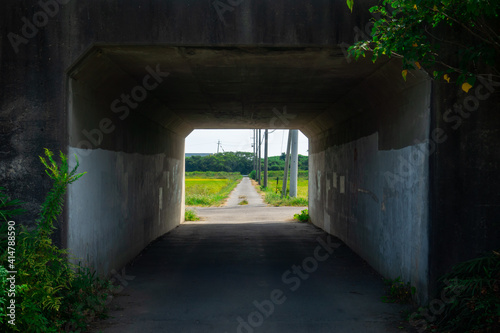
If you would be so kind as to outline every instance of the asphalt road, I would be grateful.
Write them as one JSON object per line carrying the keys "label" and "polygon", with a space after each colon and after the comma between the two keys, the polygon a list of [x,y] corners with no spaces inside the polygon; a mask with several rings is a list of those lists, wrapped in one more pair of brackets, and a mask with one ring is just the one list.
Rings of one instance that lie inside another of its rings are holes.
{"label": "asphalt road", "polygon": [[123,288],[110,305],[110,318],[94,325],[93,332],[173,332],[177,333],[200,332],[241,333],[264,332],[406,332],[400,326],[402,306],[382,302],[383,282],[380,276],[338,239],[309,224],[291,221],[294,213],[304,208],[283,208],[267,207],[255,196],[256,192],[245,179],[231,195],[253,197],[248,206],[238,206],[233,196],[226,207],[197,209],[205,221],[184,223],[152,244],[122,272],[117,280]]}

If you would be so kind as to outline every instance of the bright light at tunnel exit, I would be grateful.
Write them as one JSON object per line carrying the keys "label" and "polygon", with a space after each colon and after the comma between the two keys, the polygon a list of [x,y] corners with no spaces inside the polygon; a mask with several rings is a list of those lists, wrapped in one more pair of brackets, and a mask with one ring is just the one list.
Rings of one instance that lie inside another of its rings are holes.
{"label": "bright light at tunnel exit", "polygon": [[[208,130],[194,130],[186,139],[185,153],[213,153],[226,151],[235,151],[252,152],[253,136],[253,130],[249,129],[229,130],[223,129],[215,130],[212,129]],[[269,129],[269,156],[279,156],[286,151],[288,135],[288,130],[277,129],[277,130]],[[298,153],[301,155],[308,155],[308,139],[303,133],[299,131]],[[262,139],[262,157],[264,157],[264,142]],[[261,135],[263,140],[265,130],[261,130]]]}

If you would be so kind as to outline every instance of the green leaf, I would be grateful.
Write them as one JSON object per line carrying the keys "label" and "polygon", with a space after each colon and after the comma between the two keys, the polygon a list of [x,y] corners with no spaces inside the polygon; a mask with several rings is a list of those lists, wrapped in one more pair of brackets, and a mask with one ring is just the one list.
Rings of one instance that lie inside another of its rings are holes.
{"label": "green leaf", "polygon": [[352,12],[353,10],[354,0],[346,0],[347,5],[348,7],[351,11]]}

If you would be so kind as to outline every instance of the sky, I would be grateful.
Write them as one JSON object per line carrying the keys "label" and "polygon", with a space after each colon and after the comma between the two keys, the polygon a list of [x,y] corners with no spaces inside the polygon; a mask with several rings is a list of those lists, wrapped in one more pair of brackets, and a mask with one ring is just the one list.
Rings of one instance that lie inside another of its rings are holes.
{"label": "sky", "polygon": [[[253,130],[249,129],[241,130],[224,130],[194,130],[186,139],[186,153],[216,153],[219,139],[220,141],[219,152],[226,151],[241,151],[252,152]],[[278,156],[287,149],[288,130],[269,130],[269,156]],[[308,139],[299,130],[299,154],[304,155],[308,155]],[[263,144],[262,146],[262,158],[264,154]],[[262,138],[264,135],[264,130],[262,130]]]}

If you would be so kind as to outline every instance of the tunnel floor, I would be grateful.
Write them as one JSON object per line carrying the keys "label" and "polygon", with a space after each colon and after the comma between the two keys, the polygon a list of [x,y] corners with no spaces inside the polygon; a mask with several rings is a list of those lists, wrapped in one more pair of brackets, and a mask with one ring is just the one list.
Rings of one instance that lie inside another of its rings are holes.
{"label": "tunnel floor", "polygon": [[[291,221],[290,208],[263,207],[257,203],[255,207],[233,206],[206,209],[206,221],[184,223],[153,243],[120,274],[123,288],[110,305],[110,318],[96,324],[91,332],[238,332],[404,332],[401,315],[403,306],[381,302],[384,291],[382,278],[342,242],[310,224]],[[242,215],[253,222],[242,222]],[[236,217],[233,223],[230,216]]]}

